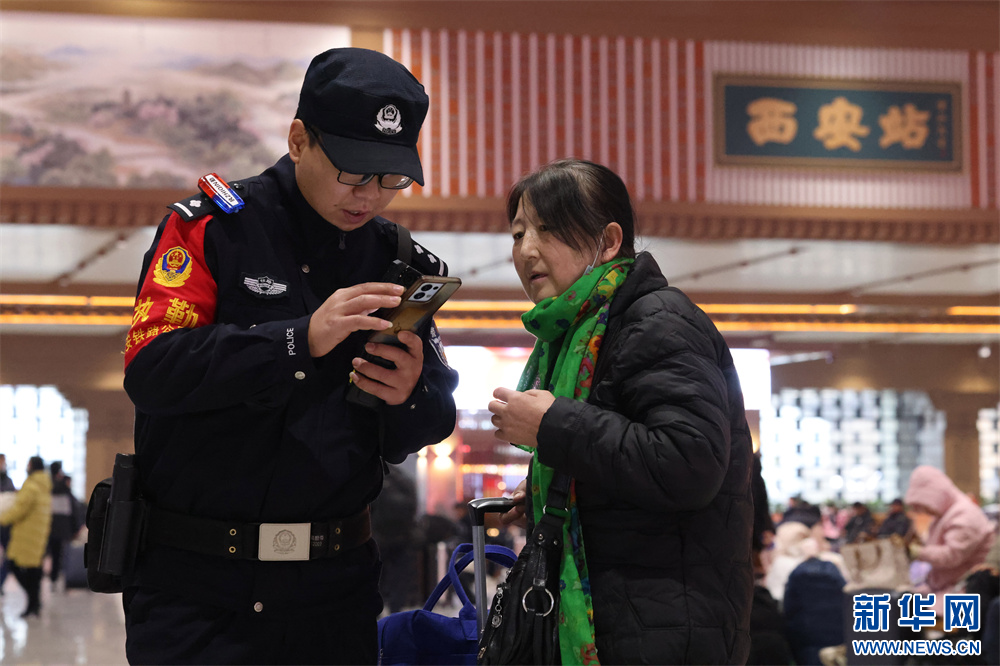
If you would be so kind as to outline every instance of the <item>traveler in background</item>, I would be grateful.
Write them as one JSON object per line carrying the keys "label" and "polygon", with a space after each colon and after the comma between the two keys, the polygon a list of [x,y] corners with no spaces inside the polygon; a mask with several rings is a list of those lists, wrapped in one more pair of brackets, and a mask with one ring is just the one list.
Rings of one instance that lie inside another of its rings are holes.
{"label": "traveler in background", "polygon": [[8,474],[7,466],[5,454],[0,453],[0,492],[16,492],[17,488]]}
{"label": "traveler in background", "polygon": [[[923,584],[916,590],[922,594],[960,592],[959,583],[968,572],[984,562],[995,538],[993,525],[982,510],[959,490],[943,472],[931,466],[921,465],[912,472],[904,501],[912,511],[930,516],[932,520],[923,543],[913,542],[910,546],[911,558],[929,563],[931,567]],[[943,594],[937,594],[935,608],[938,613],[943,610]]]}
{"label": "traveler in background", "polygon": [[[3,595],[3,587],[9,572],[9,567],[6,555],[10,537],[11,528],[8,526],[0,526],[0,546],[3,552],[0,556],[0,595]],[[16,493],[17,488],[8,474],[5,454],[0,453],[0,493]]]}
{"label": "traveler in background", "polygon": [[912,523],[905,511],[904,504],[902,499],[896,498],[890,505],[886,515],[878,529],[877,537],[888,537],[894,534],[905,538],[910,532],[912,528]]}
{"label": "traveler in background", "polygon": [[819,557],[843,567],[841,556],[831,552],[829,545],[822,533],[822,528],[817,524],[810,528],[798,521],[787,521],[778,526],[775,538],[771,563],[763,582],[774,599],[780,603],[783,602],[786,584],[790,575],[799,564],[812,557]]}
{"label": "traveler in background", "polygon": [[42,563],[47,546],[52,519],[51,502],[52,480],[46,472],[43,459],[35,455],[29,459],[27,466],[28,476],[18,493],[13,507],[0,514],[0,525],[11,525],[11,537],[6,556],[15,577],[26,592],[28,601],[27,606],[21,617],[38,616],[40,611],[40,586],[42,575]]}
{"label": "traveler in background", "polygon": [[[133,663],[287,663],[374,664],[378,658],[377,619],[384,605],[378,589],[380,563],[368,507],[382,488],[384,467],[449,436],[455,427],[457,374],[447,365],[434,323],[397,335],[402,347],[367,342],[371,333],[393,325],[373,312],[398,305],[404,287],[381,281],[401,252],[421,274],[446,275],[443,262],[380,215],[400,190],[423,179],[416,143],[429,103],[423,87],[403,65],[376,51],[345,47],[320,54],[309,64],[287,137],[288,153],[269,169],[233,186],[245,206],[239,210],[199,194],[173,204],[144,259],[132,327],[126,341],[124,386],[136,407],[135,452],[140,488],[150,507],[143,551],[123,578],[128,660]],[[382,400],[375,409],[347,402],[352,384]],[[367,351],[393,367],[365,358]]]}
{"label": "traveler in background", "polygon": [[845,526],[844,533],[844,537],[845,543],[855,543],[869,539],[874,536],[875,528],[875,522],[870,510],[866,505],[860,502],[855,502],[852,506],[852,515]]}
{"label": "traveler in background", "polygon": [[821,522],[822,518],[820,507],[800,498],[790,498],[788,507],[782,517],[781,524],[792,522],[798,522],[803,524],[810,528]]}
{"label": "traveler in background", "polygon": [[821,666],[820,652],[823,648],[844,644],[844,587],[846,583],[842,562],[833,561],[829,558],[839,559],[838,554],[825,552],[807,558],[790,573],[786,582],[782,607],[786,623],[786,635],[794,656],[794,663],[798,666]]}
{"label": "traveler in background", "polygon": [[759,452],[753,455],[752,493],[754,504],[753,550],[755,583],[750,620],[750,649],[746,666],[789,664],[793,659],[791,649],[787,640],[785,622],[778,601],[774,599],[765,585],[764,581],[774,555],[775,525],[770,511],[766,485],[762,476],[761,456]]}
{"label": "traveler in background", "polygon": [[607,167],[580,160],[562,160],[523,177],[512,189],[507,200],[515,270],[534,308],[521,317],[527,330],[537,339],[517,389],[497,388],[489,405],[498,438],[532,451],[529,499],[522,481],[513,497],[526,500],[502,517],[506,524],[526,516],[538,521],[555,469],[574,478],[561,580],[559,639],[562,664],[586,663],[595,657],[605,664],[743,663],[748,657],[753,573],[751,547],[754,516],[751,492],[752,446],[738,378],[729,349],[710,319],[679,290],[669,286],[651,254],[634,251],[634,213],[625,183]]}
{"label": "traveler in background", "polygon": [[52,523],[47,550],[50,556],[51,567],[49,577],[54,589],[62,571],[62,561],[65,547],[75,536],[82,525],[80,504],[73,495],[69,484],[69,480],[63,471],[61,461],[53,461],[50,466],[50,472],[53,484],[52,489]]}
{"label": "traveler in background", "polygon": [[372,533],[378,545],[382,566],[379,587],[385,606],[383,615],[420,606],[423,601],[419,598],[418,555],[420,548],[417,519],[418,497],[414,479],[401,467],[393,467],[384,479],[382,489],[378,497],[372,504]]}
{"label": "traveler in background", "polygon": [[834,501],[829,501],[821,508],[823,534],[829,544],[835,549],[839,548],[839,542],[843,533],[842,526],[839,521],[839,509]]}
{"label": "traveler in background", "polygon": [[768,496],[765,482],[762,475],[762,467],[761,456],[759,452],[753,455],[753,469],[751,484],[754,509],[752,548],[754,565],[755,580],[762,579],[766,573],[773,555],[772,550],[776,527],[770,514]]}

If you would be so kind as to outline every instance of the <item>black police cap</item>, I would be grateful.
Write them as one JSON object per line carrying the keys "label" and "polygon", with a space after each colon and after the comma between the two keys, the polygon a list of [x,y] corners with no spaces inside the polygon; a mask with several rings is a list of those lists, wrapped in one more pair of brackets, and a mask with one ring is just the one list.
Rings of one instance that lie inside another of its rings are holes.
{"label": "black police cap", "polygon": [[423,175],[417,148],[419,131],[428,109],[429,99],[419,81],[401,64],[379,52],[360,48],[339,48],[327,51],[315,57],[308,67],[300,94],[297,117],[319,133],[324,151],[337,168],[348,173],[392,173],[405,175],[424,185]]}

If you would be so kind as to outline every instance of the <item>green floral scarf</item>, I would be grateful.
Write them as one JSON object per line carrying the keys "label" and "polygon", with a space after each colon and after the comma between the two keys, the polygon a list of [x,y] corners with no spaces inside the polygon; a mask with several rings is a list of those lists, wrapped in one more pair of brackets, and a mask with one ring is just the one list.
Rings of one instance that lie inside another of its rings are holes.
{"label": "green floral scarf", "polygon": [[[558,397],[566,397],[581,401],[586,400],[590,392],[598,353],[607,324],[610,305],[616,289],[623,283],[634,259],[618,259],[598,267],[580,278],[562,295],[543,300],[521,317],[525,328],[537,338],[520,380],[517,391],[543,387]],[[562,664],[598,664],[594,634],[592,600],[574,484],[571,488],[569,500],[569,520],[564,525],[564,541],[573,547],[564,549],[560,575],[560,604],[559,635]],[[554,471],[538,461],[534,451],[531,489],[535,522],[539,521]]]}

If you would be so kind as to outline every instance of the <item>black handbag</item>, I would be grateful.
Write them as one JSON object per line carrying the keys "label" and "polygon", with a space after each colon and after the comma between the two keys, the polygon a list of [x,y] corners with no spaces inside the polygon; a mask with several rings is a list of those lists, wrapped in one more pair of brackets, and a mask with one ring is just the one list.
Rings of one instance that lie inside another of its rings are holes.
{"label": "black handbag", "polygon": [[566,518],[570,481],[569,475],[556,472],[550,485],[542,518],[538,522],[505,579],[497,588],[479,644],[478,663],[483,665],[504,664],[561,664],[558,633],[560,592],[560,573],[563,551],[563,524]]}

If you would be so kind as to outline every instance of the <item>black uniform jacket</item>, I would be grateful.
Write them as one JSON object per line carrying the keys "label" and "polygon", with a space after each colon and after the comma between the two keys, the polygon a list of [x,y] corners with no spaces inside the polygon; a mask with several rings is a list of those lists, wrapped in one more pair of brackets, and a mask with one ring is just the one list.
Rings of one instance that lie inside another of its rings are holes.
{"label": "black uniform jacket", "polygon": [[[381,279],[397,254],[396,226],[379,217],[356,230],[344,233],[322,218],[306,203],[295,183],[293,162],[286,155],[273,167],[236,187],[246,206],[235,214],[225,214],[203,195],[181,200],[160,225],[144,260],[135,313],[126,344],[125,388],[136,407],[135,444],[142,492],[151,503],[176,513],[224,520],[254,522],[312,522],[357,514],[378,494],[382,481],[378,421],[382,420],[385,461],[397,463],[424,446],[445,439],[454,430],[456,373],[448,367],[433,324],[424,333],[424,370],[418,385],[406,403],[377,412],[345,402],[352,359],[361,356],[368,332],[356,332],[322,358],[310,357],[307,334],[311,314],[336,289]],[[248,609],[259,600],[269,610],[333,603],[359,610],[377,607],[377,550],[372,543],[337,557],[303,562],[235,561],[149,544],[125,584],[150,585],[236,609]],[[414,242],[412,264],[426,274],[446,274],[446,266],[435,256]]]}
{"label": "black uniform jacket", "polygon": [[752,448],[738,377],[727,345],[708,317],[681,292],[669,286],[650,254],[640,253],[629,276],[615,294],[598,360],[592,391],[586,403],[558,397],[542,419],[538,437],[538,460],[574,476],[593,598],[598,657],[602,664],[742,663],[747,659],[753,579],[751,559],[753,508],[751,493]]}

